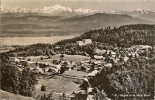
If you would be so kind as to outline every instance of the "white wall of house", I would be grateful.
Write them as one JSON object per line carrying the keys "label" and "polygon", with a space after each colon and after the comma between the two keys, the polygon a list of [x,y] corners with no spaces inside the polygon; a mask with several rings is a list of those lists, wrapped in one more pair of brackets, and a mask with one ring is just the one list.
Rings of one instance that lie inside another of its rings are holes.
{"label": "white wall of house", "polygon": [[92,39],[83,39],[83,43],[86,44],[91,44],[92,43]]}
{"label": "white wall of house", "polygon": [[81,41],[76,41],[76,44],[80,46],[90,44],[92,43],[92,39],[84,39]]}
{"label": "white wall of house", "polygon": [[14,57],[10,57],[9,60],[11,62],[20,62],[20,60],[18,58]]}

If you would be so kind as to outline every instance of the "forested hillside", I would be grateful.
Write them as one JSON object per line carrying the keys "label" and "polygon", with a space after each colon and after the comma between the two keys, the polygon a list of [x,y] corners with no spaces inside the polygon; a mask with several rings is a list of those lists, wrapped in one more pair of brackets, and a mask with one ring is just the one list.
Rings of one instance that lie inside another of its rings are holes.
{"label": "forested hillside", "polygon": [[92,39],[94,41],[98,42],[112,44],[116,44],[119,48],[120,46],[124,46],[126,47],[131,45],[129,44],[146,44],[150,45],[153,41],[153,39],[152,39],[155,35],[154,36],[155,29],[155,25],[139,24],[135,25],[127,25],[116,28],[115,27],[113,28],[108,27],[104,29],[94,30],[90,30],[90,31],[85,33],[78,37],[72,38],[74,39],[69,39],[61,41],[55,44],[62,45],[60,44],[70,43],[74,43],[79,40],[86,39]]}
{"label": "forested hillside", "polygon": [[[36,44],[22,48],[22,47],[16,49],[8,52],[12,55],[11,56],[17,55],[21,56],[46,55],[53,54],[53,52],[58,53],[74,54],[78,54],[82,55],[86,53],[90,55],[92,55],[95,49],[97,48],[102,50],[103,49],[109,49],[113,50],[116,47],[129,47],[133,45],[148,45],[153,46],[155,43],[155,25],[139,24],[135,24],[137,25],[125,25],[117,28],[113,27],[115,28],[108,27],[104,29],[95,30],[91,30],[79,36],[73,38],[60,41],[54,44]],[[94,43],[82,46],[78,46],[76,43],[76,41],[80,41],[83,39],[92,39]]]}
{"label": "forested hillside", "polygon": [[[97,74],[96,73],[95,78],[89,79],[90,85],[93,87],[97,87],[101,90],[104,90],[108,96],[108,97],[112,98],[116,98],[119,100],[122,98],[117,98],[118,97],[118,95],[122,94],[126,95],[127,94],[143,94],[151,96],[155,95],[154,94],[154,81],[153,77],[155,76],[154,70],[155,62],[155,54],[151,53],[153,55],[148,57],[148,59],[143,56],[138,57],[135,59],[132,58],[126,62],[122,61],[119,61],[117,64],[113,63],[113,65],[111,68],[109,67],[102,66],[103,69]],[[89,85],[85,80],[81,86],[82,89],[85,89],[90,86]],[[148,98],[147,100],[153,100],[149,98]],[[136,98],[139,100],[142,100],[140,99]]]}
{"label": "forested hillside", "polygon": [[[96,30],[90,30],[90,31],[83,34],[81,36],[70,39],[63,40],[58,42],[55,44],[53,45],[55,46],[57,45],[62,46],[61,51],[62,51],[67,49],[68,51],[87,52],[89,55],[90,53],[90,52],[93,48],[104,49],[114,49],[114,47],[129,47],[132,45],[149,45],[153,46],[153,44],[155,44],[155,25],[138,24],[136,25],[127,25],[116,28],[115,27],[113,28],[108,27],[104,29]],[[79,46],[75,45],[76,41],[79,41],[83,39],[91,39],[93,40],[93,44],[83,46]]]}

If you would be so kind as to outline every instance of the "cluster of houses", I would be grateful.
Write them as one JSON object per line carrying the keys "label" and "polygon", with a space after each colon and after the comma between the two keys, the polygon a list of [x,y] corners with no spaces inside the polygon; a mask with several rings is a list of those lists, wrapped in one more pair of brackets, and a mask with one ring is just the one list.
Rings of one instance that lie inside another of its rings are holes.
{"label": "cluster of houses", "polygon": [[[34,62],[36,61],[30,61],[24,57],[10,57],[9,60],[11,64],[16,65],[19,69],[23,70],[21,69],[27,68],[31,68],[29,69],[36,73],[47,74],[59,74],[61,70],[62,66],[64,69],[65,70],[71,70],[71,68],[75,66],[75,62],[67,61],[65,61],[61,59],[60,60],[58,59],[53,60],[53,62],[39,61]],[[46,57],[41,57],[44,59],[49,59]],[[25,65],[25,63],[27,64],[29,65]]]}
{"label": "cluster of houses", "polygon": [[24,65],[27,61],[25,57],[9,57],[9,60],[11,64],[15,65],[20,68],[23,69],[25,66]]}
{"label": "cluster of houses", "polygon": [[19,62],[17,63],[21,62],[25,62],[28,61],[24,58],[26,57],[11,57],[10,56],[9,61],[13,63],[14,62]]}
{"label": "cluster of houses", "polygon": [[[96,51],[97,53],[101,53],[105,56],[94,55],[94,58],[92,60],[88,61],[83,61],[81,62],[82,66],[85,66],[86,67],[86,71],[89,72],[87,76],[96,76],[94,75],[98,73],[96,72],[98,72],[104,67],[102,66],[107,67],[112,67],[114,63],[123,62],[127,62],[130,58],[134,58],[133,59],[137,57],[142,53],[149,51],[149,50],[151,47],[152,46],[144,45],[134,45],[136,46],[132,46],[132,47],[120,50],[119,49],[114,51],[110,50],[101,50],[97,49]],[[88,71],[90,70],[89,67],[90,69],[92,65],[94,67],[92,72]]]}
{"label": "cluster of houses", "polygon": [[[96,55],[95,55],[89,60],[81,61],[80,64],[75,64],[75,62],[69,61],[65,61],[60,58],[60,60],[53,60],[53,62],[38,62],[40,61],[35,62],[27,61],[29,60],[24,57],[11,57],[9,58],[10,62],[15,64],[20,68],[22,68],[27,67],[22,64],[25,63],[34,63],[38,66],[34,67],[29,68],[37,73],[48,74],[46,73],[50,74],[51,72],[56,73],[60,73],[62,67],[63,67],[65,71],[75,69],[72,67],[76,67],[77,71],[84,71],[88,73],[87,76],[88,77],[92,77],[96,75],[97,73],[101,71],[103,67],[112,67],[114,63],[122,62],[127,62],[131,57],[133,58],[138,57],[140,53],[143,53],[147,51],[151,48],[151,46],[145,45],[136,45],[129,48],[122,49],[120,50],[119,48],[115,48],[115,51],[109,50],[102,50],[96,49]],[[83,39],[83,43],[88,44],[92,42],[92,40],[90,39]],[[44,59],[46,59],[45,57]],[[99,54],[101,55],[98,55]],[[43,66],[40,66],[41,65]]]}
{"label": "cluster of houses", "polygon": [[39,69],[34,72],[45,74],[60,74],[63,67],[64,72],[66,70],[71,70],[75,65],[75,63],[73,62],[58,60],[53,60],[53,62],[49,63],[36,62],[40,65],[41,64],[43,64],[45,67],[38,66],[37,69]]}

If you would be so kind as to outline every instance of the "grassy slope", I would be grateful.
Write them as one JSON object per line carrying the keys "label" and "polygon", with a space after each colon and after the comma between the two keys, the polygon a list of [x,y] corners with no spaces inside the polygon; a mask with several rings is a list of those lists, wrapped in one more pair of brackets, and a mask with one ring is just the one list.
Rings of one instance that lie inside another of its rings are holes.
{"label": "grassy slope", "polygon": [[[73,91],[80,91],[79,84],[77,84],[78,82],[78,80],[77,79],[73,79],[60,76],[54,76],[50,78],[50,76],[48,76],[48,77],[39,79],[39,82],[36,86],[36,96],[38,95],[42,95],[52,93],[50,92],[54,90],[53,97],[57,99],[55,100],[58,100],[58,97],[64,93],[65,91],[66,95],[70,95]],[[42,85],[45,85],[46,87],[46,91],[42,91],[40,90]],[[75,83],[76,81],[77,83]]]}
{"label": "grassy slope", "polygon": [[[64,54],[64,60],[69,61],[77,62],[90,59],[90,57],[83,56],[79,55],[68,55]],[[30,58],[32,62],[33,60],[35,63],[38,59],[39,62],[52,62],[54,60],[58,59],[59,61],[61,54],[57,54],[52,57],[53,58],[48,59],[40,60],[40,57],[44,57],[42,56],[34,56],[36,57],[33,56],[27,57],[27,59]]]}
{"label": "grassy slope", "polygon": [[9,99],[14,100],[36,100],[34,98],[21,96],[22,95],[18,95],[11,93],[1,90],[0,91],[0,99],[4,99],[11,100]]}

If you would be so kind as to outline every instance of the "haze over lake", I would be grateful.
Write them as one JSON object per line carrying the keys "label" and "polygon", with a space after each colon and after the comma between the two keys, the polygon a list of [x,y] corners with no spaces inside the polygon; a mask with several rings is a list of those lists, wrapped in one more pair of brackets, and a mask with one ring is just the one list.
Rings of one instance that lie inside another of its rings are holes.
{"label": "haze over lake", "polygon": [[1,38],[1,45],[29,45],[39,43],[48,43],[52,44],[57,42],[61,40],[68,39],[73,37],[75,36],[53,36],[51,37],[5,37]]}

